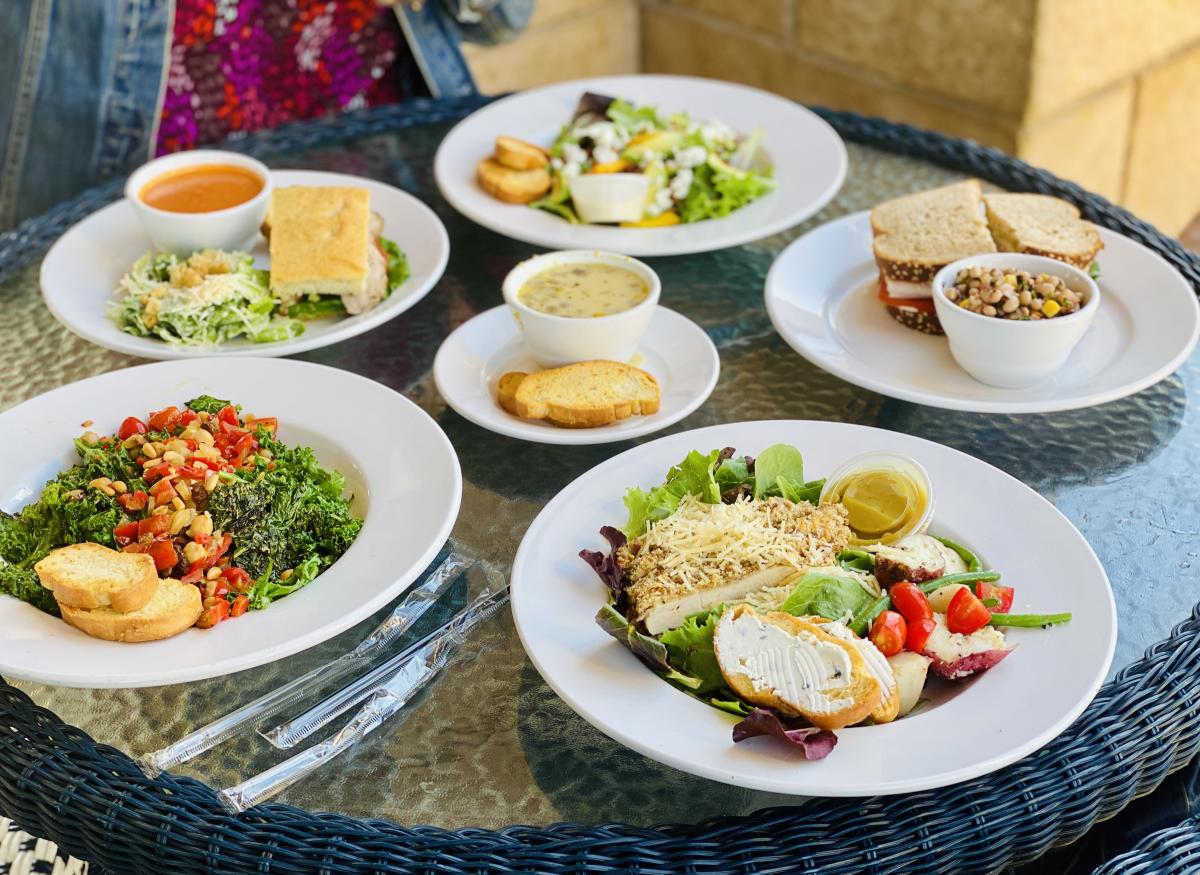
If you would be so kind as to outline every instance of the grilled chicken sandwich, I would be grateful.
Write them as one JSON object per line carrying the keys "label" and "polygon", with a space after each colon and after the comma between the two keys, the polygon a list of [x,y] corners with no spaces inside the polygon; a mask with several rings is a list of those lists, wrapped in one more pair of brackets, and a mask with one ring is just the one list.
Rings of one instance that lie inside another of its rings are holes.
{"label": "grilled chicken sandwich", "polygon": [[327,186],[315,187],[293,186],[273,190],[264,232],[269,237],[271,266],[270,277],[271,290],[286,307],[306,297],[321,295],[339,296],[348,314],[359,314],[373,307],[386,296],[388,289],[387,259],[380,242],[383,222],[369,207],[369,192],[364,188]]}
{"label": "grilled chicken sandwich", "polygon": [[775,498],[756,500],[745,496],[729,504],[708,504],[686,495],[673,515],[650,525],[644,534],[630,541],[617,552],[617,560],[629,578],[630,619],[654,635],[680,625],[687,616],[777,584],[798,570],[834,564],[837,554],[849,545],[852,534],[847,524],[847,512],[841,504],[814,505]]}

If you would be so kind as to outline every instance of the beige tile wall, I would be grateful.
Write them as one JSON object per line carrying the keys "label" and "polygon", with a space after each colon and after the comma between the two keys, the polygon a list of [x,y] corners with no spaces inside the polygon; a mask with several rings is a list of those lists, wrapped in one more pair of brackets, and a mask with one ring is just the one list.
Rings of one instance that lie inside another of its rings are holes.
{"label": "beige tile wall", "polygon": [[539,0],[531,28],[511,45],[490,48],[468,47],[468,59],[484,91],[503,91],[584,76],[645,71],[700,75],[746,82],[806,102],[886,117],[968,138],[1009,151],[1123,204],[1173,234],[1200,210],[1200,165],[1193,145],[1200,140],[1200,0]]}

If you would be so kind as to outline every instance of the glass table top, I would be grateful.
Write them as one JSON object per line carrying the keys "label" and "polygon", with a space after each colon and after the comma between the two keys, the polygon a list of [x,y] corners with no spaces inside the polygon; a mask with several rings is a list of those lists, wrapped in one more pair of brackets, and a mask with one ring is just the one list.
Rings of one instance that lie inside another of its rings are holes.
{"label": "glass table top", "polygon": [[[889,197],[943,183],[956,175],[935,166],[850,144],[850,172],[841,194],[816,217],[786,233],[731,250],[648,261],[663,279],[662,303],[696,320],[718,344],[722,362],[720,382],[708,403],[667,433],[723,422],[770,418],[839,420],[906,432],[956,447],[1010,472],[1052,500],[1085,534],[1108,570],[1117,597],[1120,629],[1114,673],[1167,634],[1200,597],[1194,566],[1200,546],[1200,499],[1190,477],[1200,446],[1195,410],[1197,363],[1195,355],[1176,375],[1131,398],[1085,410],[1045,415],[1008,416],[949,412],[889,399],[841,381],[799,358],[773,331],[762,302],[764,276],[777,252],[807,229]],[[450,827],[616,821],[644,825],[750,812],[767,805],[800,804],[798,799],[738,789],[685,775],[622,748],[578,717],[548,688],[525,657],[509,617],[504,611],[477,634],[483,653],[452,668],[403,720],[394,720],[355,751],[283,793],[280,800],[310,809]],[[452,211],[438,195],[432,179],[432,157],[447,125],[375,135],[342,145],[262,155],[273,167],[330,170],[375,178],[415,193],[436,209],[450,233],[452,253],[445,277],[425,300],[395,320],[352,340],[300,357],[374,378],[417,402],[435,418],[458,449],[465,481],[461,515],[452,535],[454,548],[507,570],[524,530],[546,501],[572,479],[631,444],[565,448],[520,442],[482,430],[448,409],[434,388],[430,370],[439,343],[463,321],[500,303],[502,276],[535,249],[478,228]],[[144,690],[87,691],[16,683],[39,703],[103,741],[135,755],[152,750],[351,647],[378,621],[377,617],[320,646],[275,664],[214,681]],[[0,285],[0,410],[69,381],[136,362],[85,343],[58,325],[39,301],[36,264]],[[282,758],[263,740],[249,731],[177,770],[218,787],[232,785]]]}

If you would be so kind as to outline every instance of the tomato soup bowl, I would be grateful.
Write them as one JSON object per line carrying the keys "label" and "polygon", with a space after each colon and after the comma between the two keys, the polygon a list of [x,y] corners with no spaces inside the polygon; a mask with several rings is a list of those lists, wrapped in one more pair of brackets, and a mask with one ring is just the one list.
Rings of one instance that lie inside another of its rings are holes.
{"label": "tomato soup bowl", "polygon": [[[589,360],[607,360],[627,363],[634,355],[660,298],[662,281],[648,265],[631,257],[610,252],[586,250],[566,250],[537,255],[519,263],[506,277],[502,287],[504,298],[518,324],[530,354],[540,366],[548,368]],[[644,299],[628,309],[602,316],[580,317],[554,315],[534,309],[520,300],[519,293],[527,281],[538,273],[552,268],[577,264],[603,264],[628,270],[646,283],[648,293]]]}
{"label": "tomato soup bowl", "polygon": [[[144,164],[129,177],[125,187],[125,196],[133,206],[139,220],[156,249],[185,255],[206,248],[232,250],[244,249],[252,244],[266,216],[272,187],[269,169],[257,160],[237,153],[217,150],[196,150],[163,156]],[[184,173],[190,169],[204,166],[231,167],[246,171],[261,180],[261,189],[248,199],[227,207],[200,212],[173,211],[152,206],[145,202],[145,191],[161,178]]]}

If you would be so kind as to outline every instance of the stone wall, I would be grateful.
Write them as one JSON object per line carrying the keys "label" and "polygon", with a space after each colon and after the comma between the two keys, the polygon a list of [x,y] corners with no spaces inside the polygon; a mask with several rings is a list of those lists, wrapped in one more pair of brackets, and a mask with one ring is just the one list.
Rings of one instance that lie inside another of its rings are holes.
{"label": "stone wall", "polygon": [[879,115],[977,140],[1013,153],[1123,204],[1169,233],[1178,233],[1200,209],[1200,33],[1200,0],[539,0],[532,27],[515,43],[495,48],[470,47],[468,57],[484,91],[508,90],[583,76],[643,71],[691,74],[747,82],[805,102]]}

